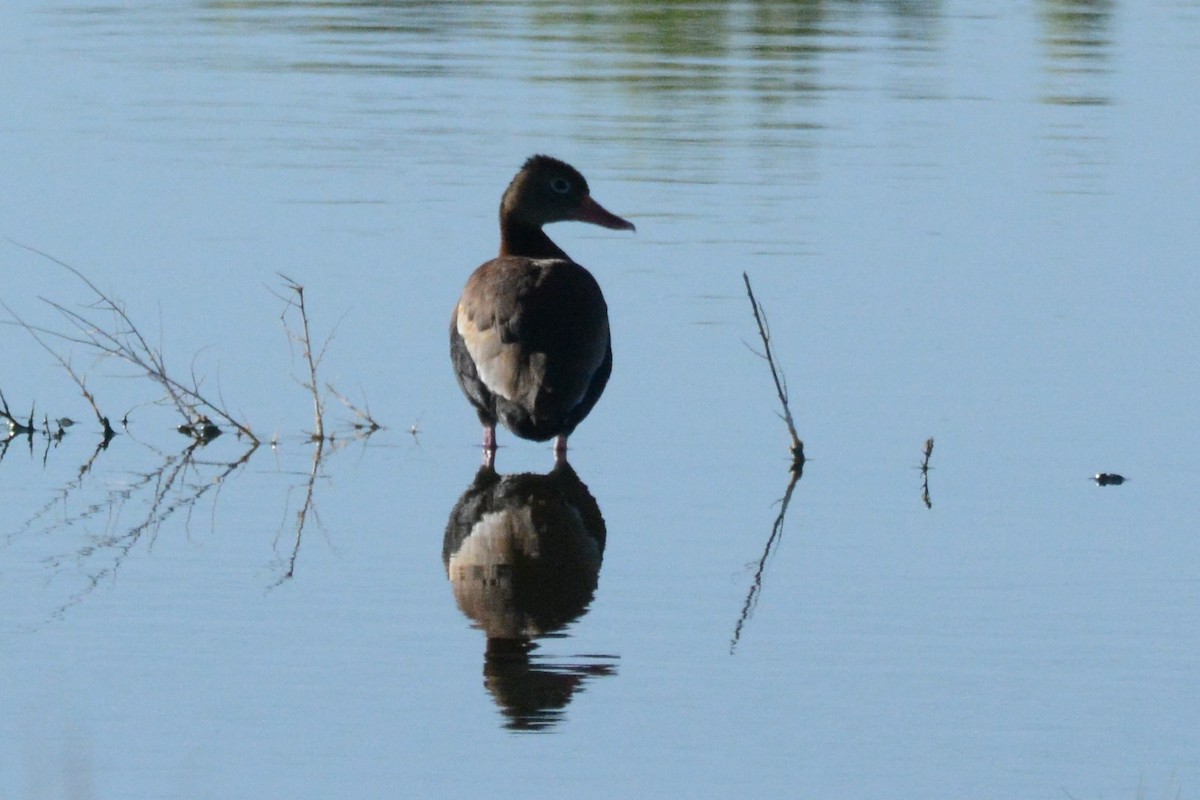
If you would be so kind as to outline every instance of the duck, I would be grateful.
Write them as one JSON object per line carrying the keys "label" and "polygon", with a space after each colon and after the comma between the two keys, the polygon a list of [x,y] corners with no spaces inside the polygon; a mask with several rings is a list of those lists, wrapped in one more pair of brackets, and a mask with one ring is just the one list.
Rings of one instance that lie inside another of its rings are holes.
{"label": "duck", "polygon": [[519,438],[536,441],[554,440],[555,460],[566,459],[567,439],[596,405],[612,372],[612,349],[607,305],[597,279],[549,238],[542,226],[571,219],[615,230],[636,230],[634,224],[609,212],[591,197],[587,181],[579,171],[560,159],[538,154],[527,159],[503,193],[500,205],[500,244],[498,256],[482,264],[471,274],[453,311],[450,326],[450,354],[457,381],[483,426],[484,463],[494,458],[498,422]]}

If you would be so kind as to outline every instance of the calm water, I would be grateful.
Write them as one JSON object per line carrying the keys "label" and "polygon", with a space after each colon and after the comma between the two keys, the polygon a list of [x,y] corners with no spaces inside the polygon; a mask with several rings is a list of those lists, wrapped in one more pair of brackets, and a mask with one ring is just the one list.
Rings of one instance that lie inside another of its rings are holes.
{"label": "calm water", "polygon": [[[0,388],[14,415],[78,420],[59,442],[38,434],[9,441],[0,470],[0,798],[455,797],[492,790],[584,797],[1192,797],[1200,793],[1200,592],[1197,269],[1200,156],[1200,5],[1190,1],[674,3],[15,2],[1,24],[0,281],[8,318],[80,337],[48,300],[117,330],[82,281],[31,247],[73,265],[125,309],[177,377],[195,378],[265,442],[256,449],[231,434],[190,450],[157,386],[77,343],[47,338],[112,418],[130,422],[104,450],[92,411],[64,367],[19,326],[0,327]],[[559,224],[550,234],[601,279],[611,309],[616,366],[606,397],[572,439],[571,470],[553,472],[549,449],[502,434],[498,475],[478,472],[478,426],[447,365],[446,320],[467,274],[495,251],[498,195],[527,155],[547,151],[579,166],[603,205],[638,224],[637,235]],[[353,414],[329,394],[326,421],[334,440],[316,449],[295,311],[280,272],[303,285],[314,341],[326,343],[318,377],[387,427],[356,438]],[[765,308],[809,461],[772,538],[788,483],[788,442],[741,281],[746,271]],[[920,465],[926,438],[935,439],[925,507]],[[1130,479],[1100,488],[1088,477],[1104,470]]]}

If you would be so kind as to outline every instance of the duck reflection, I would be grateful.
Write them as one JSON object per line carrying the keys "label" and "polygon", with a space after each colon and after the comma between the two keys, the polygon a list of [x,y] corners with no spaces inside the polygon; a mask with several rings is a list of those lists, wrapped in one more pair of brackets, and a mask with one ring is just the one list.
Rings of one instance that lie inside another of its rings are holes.
{"label": "duck reflection", "polygon": [[489,463],[482,466],[451,512],[444,539],[443,558],[458,607],[488,636],[484,665],[485,685],[507,718],[506,727],[516,730],[544,730],[556,724],[573,696],[591,676],[615,674],[610,657],[591,655],[564,663],[535,655],[536,639],[554,635],[585,613],[597,587],[607,531],[597,502],[568,463],[562,459],[549,474],[498,474]]}

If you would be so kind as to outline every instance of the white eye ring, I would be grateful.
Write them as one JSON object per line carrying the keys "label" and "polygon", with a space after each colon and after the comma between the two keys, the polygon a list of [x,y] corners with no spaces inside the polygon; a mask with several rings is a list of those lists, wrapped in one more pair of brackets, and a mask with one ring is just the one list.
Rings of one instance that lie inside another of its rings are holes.
{"label": "white eye ring", "polygon": [[563,178],[560,177],[553,179],[550,185],[554,191],[561,194],[565,194],[569,192],[571,188],[570,182]]}

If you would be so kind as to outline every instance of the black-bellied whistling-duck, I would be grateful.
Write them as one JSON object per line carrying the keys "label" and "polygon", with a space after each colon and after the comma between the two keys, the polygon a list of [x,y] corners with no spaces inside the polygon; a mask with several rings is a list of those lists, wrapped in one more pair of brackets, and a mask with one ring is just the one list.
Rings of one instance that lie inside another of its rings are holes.
{"label": "black-bellied whistling-duck", "polygon": [[606,386],[613,364],[606,302],[595,279],[585,268],[576,263],[543,232],[543,224],[574,219],[610,228],[634,230],[634,225],[608,212],[590,197],[587,182],[575,168],[550,156],[536,155],[528,159],[505,191],[500,205],[500,255],[480,266],[470,277],[454,311],[450,326],[451,356],[459,383],[484,425],[483,445],[487,462],[496,448],[495,427],[498,421],[519,437],[540,441],[556,438],[555,454],[564,459],[567,438],[592,409]]}

